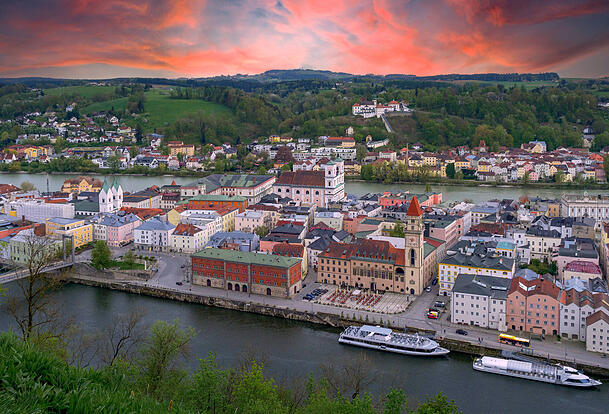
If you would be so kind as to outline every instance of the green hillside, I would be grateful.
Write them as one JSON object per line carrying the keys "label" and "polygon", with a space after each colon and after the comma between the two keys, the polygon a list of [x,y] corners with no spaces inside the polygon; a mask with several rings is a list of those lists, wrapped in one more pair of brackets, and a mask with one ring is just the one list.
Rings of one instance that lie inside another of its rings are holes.
{"label": "green hillside", "polygon": [[76,95],[81,96],[84,98],[90,99],[98,95],[113,93],[115,87],[111,86],[97,86],[84,85],[80,86],[73,86],[44,89],[45,94],[50,95],[67,95],[65,96]]}
{"label": "green hillside", "polygon": [[[145,92],[144,114],[148,114],[148,121],[145,125],[145,130],[150,130],[167,127],[185,115],[201,112],[212,114],[220,114],[226,116],[232,116],[231,110],[225,106],[200,100],[186,99],[172,99],[167,91],[153,89]],[[125,97],[106,101],[94,103],[82,108],[81,112],[85,114],[90,114],[94,112],[107,111],[124,111],[129,98]]]}

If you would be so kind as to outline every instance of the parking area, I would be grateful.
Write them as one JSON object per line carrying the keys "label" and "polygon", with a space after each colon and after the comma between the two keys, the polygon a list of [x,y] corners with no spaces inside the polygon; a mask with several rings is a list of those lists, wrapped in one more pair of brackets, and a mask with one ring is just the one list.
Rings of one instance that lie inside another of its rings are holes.
{"label": "parking area", "polygon": [[322,285],[303,299],[312,301],[315,303],[349,309],[362,310],[387,314],[394,314],[404,312],[412,300],[410,295],[397,294],[388,292],[381,294],[374,293],[358,289],[348,288],[342,288],[332,285]]}

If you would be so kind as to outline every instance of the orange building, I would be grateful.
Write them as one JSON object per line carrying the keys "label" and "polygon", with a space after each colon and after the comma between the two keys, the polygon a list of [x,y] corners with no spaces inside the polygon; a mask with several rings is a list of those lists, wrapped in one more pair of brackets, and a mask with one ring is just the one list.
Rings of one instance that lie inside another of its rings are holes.
{"label": "orange building", "polygon": [[198,195],[187,200],[187,207],[189,209],[208,208],[227,207],[238,208],[241,213],[247,208],[248,204],[247,198],[239,196],[215,195]]}

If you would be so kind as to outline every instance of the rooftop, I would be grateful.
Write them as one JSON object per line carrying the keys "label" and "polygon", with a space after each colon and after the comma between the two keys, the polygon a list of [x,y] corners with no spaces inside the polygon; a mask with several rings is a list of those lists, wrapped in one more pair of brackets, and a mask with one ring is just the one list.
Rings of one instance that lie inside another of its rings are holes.
{"label": "rooftop", "polygon": [[288,257],[251,252],[247,252],[212,248],[208,248],[194,254],[193,257],[208,259],[213,259],[239,263],[266,266],[277,267],[286,269],[290,268],[296,264],[300,264],[300,259]]}

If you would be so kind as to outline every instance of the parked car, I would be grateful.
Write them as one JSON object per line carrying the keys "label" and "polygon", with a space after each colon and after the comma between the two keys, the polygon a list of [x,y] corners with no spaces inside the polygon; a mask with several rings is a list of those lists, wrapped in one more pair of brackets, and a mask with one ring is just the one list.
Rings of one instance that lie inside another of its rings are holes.
{"label": "parked car", "polygon": [[177,281],[176,284],[177,285],[181,286],[183,283],[181,281]]}
{"label": "parked car", "polygon": [[445,303],[441,301],[435,301],[434,306],[438,308],[443,308],[445,307]]}
{"label": "parked car", "polygon": [[466,330],[462,329],[457,329],[456,332],[457,334],[467,336],[468,334],[468,332]]}
{"label": "parked car", "polygon": [[185,265],[181,265],[182,270],[184,267],[185,269]]}
{"label": "parked car", "polygon": [[435,277],[432,282],[432,285],[436,285],[438,281],[437,277],[436,279]]}
{"label": "parked car", "polygon": [[425,289],[426,292],[431,292],[431,286],[427,286]]}

